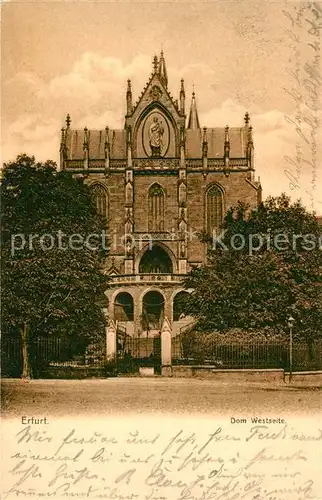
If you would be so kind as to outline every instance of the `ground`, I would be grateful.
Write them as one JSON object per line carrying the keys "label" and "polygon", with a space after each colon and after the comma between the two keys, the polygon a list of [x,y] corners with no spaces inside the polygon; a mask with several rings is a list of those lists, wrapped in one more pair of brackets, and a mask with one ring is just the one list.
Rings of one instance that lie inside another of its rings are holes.
{"label": "ground", "polygon": [[169,413],[184,414],[229,415],[238,417],[246,415],[281,416],[287,413],[294,416],[306,414],[312,416],[320,414],[322,406],[322,390],[318,387],[290,386],[286,384],[261,384],[257,383],[231,384],[215,382],[211,380],[152,378],[112,378],[108,379],[62,380],[34,380],[26,381],[15,379],[3,379],[2,384],[2,409],[4,417],[19,417],[23,415],[46,416],[76,416],[89,415],[98,417],[120,414]]}

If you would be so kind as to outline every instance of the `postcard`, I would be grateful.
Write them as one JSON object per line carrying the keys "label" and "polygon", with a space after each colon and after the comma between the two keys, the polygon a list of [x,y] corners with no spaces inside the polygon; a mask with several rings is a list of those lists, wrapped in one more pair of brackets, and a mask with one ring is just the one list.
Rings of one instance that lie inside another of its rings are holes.
{"label": "postcard", "polygon": [[2,368],[1,487],[2,499],[77,498],[121,500],[322,500],[322,286],[322,192],[321,61],[322,3],[318,1],[164,0],[124,1],[10,0],[2,2],[2,176],[2,317],[1,364]]}

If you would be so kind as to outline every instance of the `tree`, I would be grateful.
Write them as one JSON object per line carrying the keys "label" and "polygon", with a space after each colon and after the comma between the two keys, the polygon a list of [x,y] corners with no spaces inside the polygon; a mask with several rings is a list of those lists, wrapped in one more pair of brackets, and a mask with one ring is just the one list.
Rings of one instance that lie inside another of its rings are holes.
{"label": "tree", "polygon": [[194,290],[187,298],[183,307],[184,312],[196,318],[196,328],[205,331],[218,331],[225,332],[233,328],[248,329],[267,329],[281,332],[286,329],[287,318],[290,313],[295,318],[296,332],[298,336],[310,343],[317,337],[322,337],[322,274],[321,229],[315,216],[307,211],[299,201],[292,204],[289,198],[284,194],[276,198],[271,197],[257,208],[251,210],[244,204],[240,203],[229,210],[224,219],[221,235],[212,239],[207,235],[203,235],[203,240],[209,244],[208,259],[206,264],[190,272],[185,282],[185,286]]}
{"label": "tree", "polygon": [[2,209],[2,325],[5,334],[12,335],[14,331],[19,332],[22,342],[23,362],[23,378],[31,375],[29,346],[31,341],[45,335],[49,336],[54,334],[64,338],[71,338],[76,342],[81,339],[85,342],[102,337],[106,320],[102,309],[106,301],[104,293],[107,287],[107,279],[102,270],[107,254],[105,229],[107,224],[103,217],[97,214],[89,189],[82,180],[73,178],[70,173],[57,171],[54,162],[37,163],[34,157],[19,155],[15,161],[5,164],[1,186]]}

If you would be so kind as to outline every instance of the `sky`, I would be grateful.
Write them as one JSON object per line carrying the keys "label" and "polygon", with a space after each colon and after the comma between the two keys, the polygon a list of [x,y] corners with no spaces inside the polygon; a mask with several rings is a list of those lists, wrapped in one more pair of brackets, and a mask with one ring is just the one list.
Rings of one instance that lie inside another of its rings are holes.
{"label": "sky", "polygon": [[254,132],[256,178],[260,176],[264,198],[285,192],[295,200],[300,198],[308,209],[322,215],[322,152],[321,103],[322,89],[321,66],[322,3],[306,2],[225,0],[123,2],[95,1],[35,1],[3,2],[1,13],[2,70],[1,89],[2,161],[13,161],[19,153],[33,154],[39,162],[48,159],[59,161],[60,130],[68,112],[74,128],[124,128],[126,81],[131,78],[134,100],[138,98],[152,71],[152,57],[163,49],[167,64],[170,92],[176,99],[179,95],[180,79],[184,77],[188,106],[194,85],[201,127],[242,126],[245,110],[249,111]]}

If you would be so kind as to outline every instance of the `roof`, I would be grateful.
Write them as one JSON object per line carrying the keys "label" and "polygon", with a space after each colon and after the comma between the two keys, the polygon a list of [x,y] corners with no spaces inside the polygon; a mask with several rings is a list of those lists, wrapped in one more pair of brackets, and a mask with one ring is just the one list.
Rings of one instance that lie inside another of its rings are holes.
{"label": "roof", "polygon": [[[66,140],[67,152],[67,158],[70,160],[83,159],[84,155],[84,137],[85,133],[84,130],[70,130],[67,134]],[[88,130],[87,134],[89,158],[96,159],[104,159],[105,155],[104,150],[105,146],[106,130]],[[118,130],[109,130],[110,158],[115,159],[119,159],[126,158],[126,134],[124,129]]]}
{"label": "roof", "polygon": [[[208,128],[206,132],[208,145],[208,158],[216,158],[224,156],[225,128]],[[230,157],[234,157],[238,158],[246,156],[246,129],[242,127],[229,128],[230,150]],[[186,129],[186,152],[187,158],[200,158],[202,155],[203,131],[202,129]]]}
{"label": "roof", "polygon": [[[206,133],[208,144],[208,158],[219,158],[224,156],[225,128],[208,128]],[[66,140],[67,152],[67,159],[72,160],[83,159],[84,155],[84,130],[70,130],[67,134]],[[87,130],[89,159],[104,159],[105,155],[104,151],[106,134],[106,130]],[[230,148],[230,158],[240,158],[246,156],[246,130],[242,127],[229,128]],[[124,129],[114,130],[109,129],[110,159],[126,159],[126,132]],[[186,129],[186,158],[202,158],[203,129],[198,129]]]}

